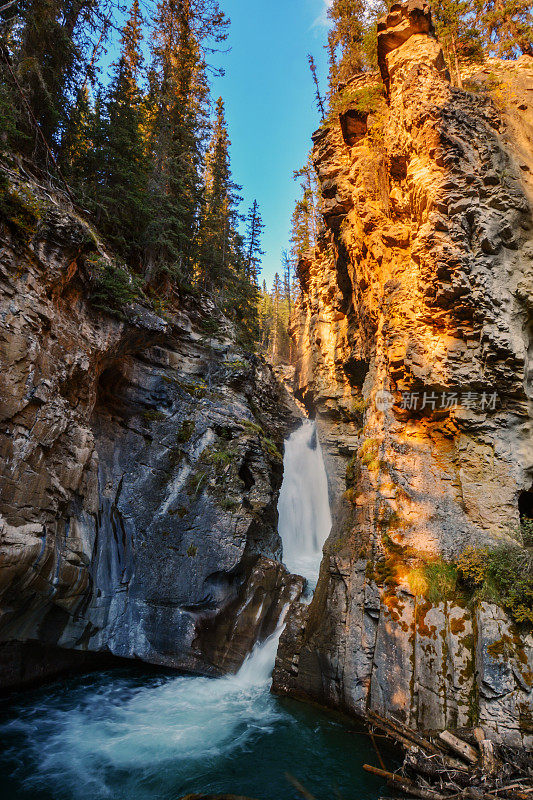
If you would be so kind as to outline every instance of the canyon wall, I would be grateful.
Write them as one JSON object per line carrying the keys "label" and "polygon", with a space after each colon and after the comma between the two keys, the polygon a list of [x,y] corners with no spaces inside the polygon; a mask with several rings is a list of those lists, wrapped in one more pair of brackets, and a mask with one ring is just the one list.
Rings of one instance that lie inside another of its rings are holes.
{"label": "canyon wall", "polygon": [[533,195],[533,59],[525,56],[515,62],[493,60],[469,68],[462,91],[451,84],[426,2],[395,4],[378,29],[379,74],[359,76],[340,89],[345,108],[314,134],[313,158],[321,188],[323,223],[316,246],[299,261],[302,294],[293,322],[293,337],[298,350],[294,392],[316,415],[328,467],[334,522],[325,550],[318,587],[310,606],[300,605],[290,617],[279,648],[273,690],[313,700],[362,716],[370,709],[422,729],[463,728],[481,723],[489,736],[516,745],[533,745],[533,638],[530,625],[515,621],[492,597],[469,597],[444,585],[427,592],[429,569],[446,583],[447,568],[469,547],[520,546],[513,537],[522,518],[533,517],[533,325],[533,244],[531,206]]}
{"label": "canyon wall", "polygon": [[80,663],[80,653],[106,654],[213,675],[237,669],[255,641],[271,633],[286,602],[299,596],[303,580],[288,574],[280,562],[282,545],[277,532],[277,498],[282,476],[282,440],[297,420],[295,407],[265,361],[248,353],[238,344],[237,331],[208,298],[186,296],[166,311],[154,303],[130,304],[114,315],[99,310],[87,300],[98,290],[98,271],[109,259],[95,233],[62,196],[41,189],[33,182],[13,175],[3,200],[0,230],[0,687],[14,686]]}

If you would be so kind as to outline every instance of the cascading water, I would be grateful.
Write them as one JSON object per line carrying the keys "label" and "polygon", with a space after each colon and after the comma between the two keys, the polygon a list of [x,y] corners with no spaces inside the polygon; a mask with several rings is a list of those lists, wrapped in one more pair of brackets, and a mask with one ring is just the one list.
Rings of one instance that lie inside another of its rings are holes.
{"label": "cascading water", "polygon": [[286,441],[284,460],[284,478],[279,497],[279,524],[278,528],[283,544],[284,562],[290,572],[301,575],[307,579],[311,588],[315,589],[321,558],[323,545],[331,529],[331,520],[326,472],[315,424],[310,421],[305,421]]}
{"label": "cascading water", "polygon": [[[229,792],[273,800],[299,797],[284,776],[288,770],[320,797],[337,792],[348,800],[355,786],[357,798],[376,798],[379,783],[363,776],[360,764],[372,757],[365,741],[356,755],[345,747],[345,727],[318,712],[274,697],[269,690],[279,638],[283,630],[285,609],[274,634],[252,651],[237,674],[217,679],[128,671],[88,675],[19,696],[0,715],[0,739],[5,745],[0,754],[0,773],[8,777],[3,780],[2,800],[76,800],[80,798],[123,800],[173,800],[189,792]],[[285,475],[279,502],[280,528],[287,566],[315,583],[323,545],[330,526],[326,476],[314,425],[306,421],[286,442]]]}

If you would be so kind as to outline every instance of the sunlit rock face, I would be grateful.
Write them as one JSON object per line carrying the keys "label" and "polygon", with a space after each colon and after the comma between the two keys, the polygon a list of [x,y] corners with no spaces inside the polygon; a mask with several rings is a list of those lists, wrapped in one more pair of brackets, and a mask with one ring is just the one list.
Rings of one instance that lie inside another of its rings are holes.
{"label": "sunlit rock face", "polygon": [[[468,546],[509,540],[509,531],[519,524],[519,502],[533,482],[533,346],[532,342],[533,252],[531,221],[533,132],[532,119],[533,59],[524,56],[516,63],[495,61],[470,69],[466,92],[451,85],[425,3],[396,4],[380,26],[378,49],[381,72],[351,82],[370,98],[365,135],[358,138],[344,121],[315,133],[314,161],[325,195],[322,209],[325,225],[317,246],[299,264],[302,296],[292,328],[299,352],[295,393],[316,411],[330,479],[334,521],[313,603],[291,617],[281,644],[274,678],[276,691],[307,697],[363,715],[367,708],[396,715],[411,725],[426,729],[482,724],[490,735],[518,745],[533,743],[533,636],[517,628],[499,606],[485,602],[476,606],[454,599],[429,602],[417,565],[437,559],[453,560]],[[498,88],[486,92],[489,72],[497,75]],[[375,100],[384,79],[383,99]]]}
{"label": "sunlit rock face", "polygon": [[236,331],[208,299],[183,300],[178,309],[160,316],[147,307],[128,307],[122,320],[97,311],[86,302],[92,290],[91,264],[97,256],[94,234],[59,202],[41,195],[34,185],[22,190],[40,205],[40,222],[30,233],[1,226],[0,341],[0,643],[0,674],[0,686],[15,685],[26,679],[41,677],[67,665],[66,650],[107,653],[214,675],[237,669],[255,641],[273,632],[281,609],[300,592],[302,582],[282,568],[276,506],[282,475],[283,438],[295,421],[293,408],[264,360],[246,355],[236,342]]}

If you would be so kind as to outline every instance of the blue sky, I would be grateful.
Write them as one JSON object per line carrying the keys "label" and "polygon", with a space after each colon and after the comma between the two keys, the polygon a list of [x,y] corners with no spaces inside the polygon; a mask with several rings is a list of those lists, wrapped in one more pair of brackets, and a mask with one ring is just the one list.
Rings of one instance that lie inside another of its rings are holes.
{"label": "blue sky", "polygon": [[270,286],[275,271],[280,271],[281,251],[288,246],[290,219],[299,188],[298,183],[292,179],[292,172],[303,165],[311,145],[310,135],[320,124],[314,101],[314,91],[307,61],[307,52],[312,53],[318,65],[323,91],[326,85],[326,53],[323,46],[326,38],[325,11],[326,0],[220,0],[220,5],[231,20],[229,39],[230,52],[216,59],[226,70],[225,77],[213,79],[212,97],[222,96],[226,105],[226,113],[231,141],[231,161],[234,180],[243,187],[243,210],[250,206],[254,198],[258,200],[265,225],[263,244],[264,251],[262,275]]}
{"label": "blue sky", "polygon": [[[290,220],[300,184],[292,178],[293,172],[305,163],[311,144],[310,136],[320,123],[314,97],[314,88],[306,55],[311,52],[317,64],[322,93],[326,89],[327,55],[324,48],[327,32],[326,9],[331,0],[219,0],[220,7],[231,20],[227,45],[231,51],[210,56],[209,63],[225,68],[225,76],[212,78],[212,99],[223,96],[231,143],[231,163],[234,182],[242,186],[242,213],[246,212],[256,198],[264,221],[262,275],[270,288],[275,271],[281,272],[281,253],[289,246]],[[114,37],[100,63],[104,73],[117,58],[117,41]],[[141,3],[144,13],[155,7],[156,0]],[[149,59],[149,45],[145,38],[144,47],[145,56]]]}

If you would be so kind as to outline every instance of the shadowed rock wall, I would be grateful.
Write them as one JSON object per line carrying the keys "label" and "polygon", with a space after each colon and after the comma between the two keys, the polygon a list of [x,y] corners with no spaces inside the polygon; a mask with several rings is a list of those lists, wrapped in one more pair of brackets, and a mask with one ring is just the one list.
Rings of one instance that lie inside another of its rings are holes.
{"label": "shadowed rock wall", "polygon": [[282,474],[281,454],[285,435],[296,420],[296,410],[264,361],[243,352],[233,327],[207,298],[184,298],[161,316],[146,306],[128,306],[123,320],[97,311],[86,302],[95,285],[91,263],[106,256],[92,230],[56,197],[42,193],[34,184],[19,182],[11,190],[35,211],[38,220],[31,230],[4,219],[0,226],[0,642],[4,643],[1,672],[13,684],[19,641],[33,644],[21,650],[27,659],[38,658],[37,642],[45,645],[47,668],[21,670],[20,676],[54,672],[53,646],[61,648],[56,661],[64,666],[67,650],[95,651],[213,675],[237,669],[255,641],[270,634],[285,603],[299,595],[301,582],[281,567],[276,505]]}

